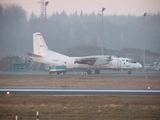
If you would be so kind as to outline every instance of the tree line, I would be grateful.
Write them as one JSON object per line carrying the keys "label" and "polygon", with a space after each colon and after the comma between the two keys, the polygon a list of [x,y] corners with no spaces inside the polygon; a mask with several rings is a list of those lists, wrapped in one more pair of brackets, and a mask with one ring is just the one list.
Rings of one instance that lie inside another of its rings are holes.
{"label": "tree line", "polygon": [[75,13],[67,15],[65,11],[58,13],[56,12],[49,16],[48,15],[45,21],[41,16],[37,16],[34,12],[27,18],[27,13],[22,7],[17,4],[11,4],[9,5],[0,5],[0,51],[7,52],[13,54],[21,55],[25,56],[27,52],[32,52],[33,46],[32,36],[34,32],[41,32],[44,37],[46,32],[46,42],[49,48],[50,49],[61,53],[74,46],[82,44],[89,44],[99,46],[101,46],[102,42],[102,32],[103,34],[103,46],[109,49],[116,49],[116,50],[124,48],[133,48],[142,49],[143,42],[144,38],[146,42],[146,49],[153,51],[160,52],[160,13],[152,14],[147,14],[144,22],[144,16],[138,16],[127,14],[129,15],[104,15],[103,19],[103,23],[104,33],[102,30],[102,15],[93,13],[91,14],[84,14],[82,10],[80,14]]}

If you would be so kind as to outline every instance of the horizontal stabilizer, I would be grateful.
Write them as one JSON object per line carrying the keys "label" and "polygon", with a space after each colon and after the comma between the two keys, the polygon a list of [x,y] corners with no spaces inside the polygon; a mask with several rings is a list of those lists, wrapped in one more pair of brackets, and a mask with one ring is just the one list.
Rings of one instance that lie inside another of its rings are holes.
{"label": "horizontal stabilizer", "polygon": [[27,55],[29,55],[31,57],[41,57],[43,56],[31,53],[27,53]]}

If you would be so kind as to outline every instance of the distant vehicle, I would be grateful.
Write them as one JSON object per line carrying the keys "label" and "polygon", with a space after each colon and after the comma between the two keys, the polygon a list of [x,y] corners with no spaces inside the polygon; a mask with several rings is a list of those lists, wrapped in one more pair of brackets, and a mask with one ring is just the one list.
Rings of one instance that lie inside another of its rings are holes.
{"label": "distant vehicle", "polygon": [[50,66],[49,69],[49,74],[51,75],[52,74],[59,75],[60,74],[65,75],[66,71],[66,66]]}
{"label": "distant vehicle", "polygon": [[66,69],[80,69],[84,70],[89,74],[91,74],[93,69],[95,72],[95,74],[99,74],[100,72],[100,70],[110,69],[119,70],[128,70],[128,74],[131,74],[131,70],[135,69],[139,69],[143,66],[139,63],[130,58],[125,58],[117,57],[106,55],[91,56],[77,57],[70,57],[53,51],[49,50],[41,34],[42,33],[34,33],[33,36],[33,53],[28,53],[28,54],[33,60],[38,62],[47,64],[51,65],[60,66],[66,66]]}

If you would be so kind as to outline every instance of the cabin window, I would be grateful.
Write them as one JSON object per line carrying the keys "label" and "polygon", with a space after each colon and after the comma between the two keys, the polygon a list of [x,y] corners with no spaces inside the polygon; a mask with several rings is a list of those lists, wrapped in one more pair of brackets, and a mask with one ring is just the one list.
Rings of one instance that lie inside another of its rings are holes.
{"label": "cabin window", "polygon": [[63,63],[66,64],[66,62]]}

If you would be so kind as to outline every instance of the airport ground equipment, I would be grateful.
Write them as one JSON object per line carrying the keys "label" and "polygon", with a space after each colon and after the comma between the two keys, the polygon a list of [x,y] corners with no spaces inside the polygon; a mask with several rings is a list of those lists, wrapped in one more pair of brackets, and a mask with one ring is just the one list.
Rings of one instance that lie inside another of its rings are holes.
{"label": "airport ground equipment", "polygon": [[63,76],[66,72],[66,66],[50,66],[49,69],[49,73],[50,75],[54,73],[56,75],[62,74]]}

